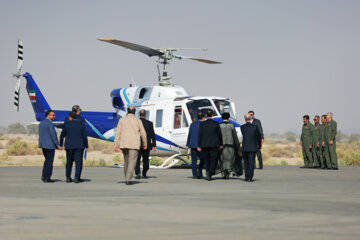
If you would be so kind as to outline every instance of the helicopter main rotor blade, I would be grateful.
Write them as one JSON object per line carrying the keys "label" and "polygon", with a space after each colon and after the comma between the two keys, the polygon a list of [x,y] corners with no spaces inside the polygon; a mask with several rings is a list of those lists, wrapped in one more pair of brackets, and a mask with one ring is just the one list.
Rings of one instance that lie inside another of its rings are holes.
{"label": "helicopter main rotor blade", "polygon": [[189,58],[189,59],[205,63],[210,64],[222,64],[222,62],[214,61],[205,59],[193,58]]}
{"label": "helicopter main rotor blade", "polygon": [[110,43],[124,47],[132,50],[141,52],[149,56],[150,57],[155,56],[159,56],[164,55],[164,53],[154,49],[144,46],[128,42],[114,39],[98,39],[98,40]]}
{"label": "helicopter main rotor blade", "polygon": [[206,59],[195,58],[191,57],[176,55],[175,56],[176,58],[181,59],[189,59],[205,63],[210,64],[222,64],[222,62],[215,61]]}

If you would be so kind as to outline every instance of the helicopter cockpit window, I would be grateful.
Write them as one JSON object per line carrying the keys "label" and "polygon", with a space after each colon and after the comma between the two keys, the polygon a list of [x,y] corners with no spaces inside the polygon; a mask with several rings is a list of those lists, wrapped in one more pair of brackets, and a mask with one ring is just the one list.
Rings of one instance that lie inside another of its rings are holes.
{"label": "helicopter cockpit window", "polygon": [[[202,112],[205,116],[207,110],[209,109],[214,110],[213,105],[212,105],[210,100],[206,99],[200,99],[198,100],[193,100],[187,103],[187,107],[189,111],[189,113],[191,117],[192,122],[194,122],[197,120],[197,116],[198,112]],[[214,116],[217,116],[217,114],[215,110],[214,112]]]}
{"label": "helicopter cockpit window", "polygon": [[235,117],[231,106],[230,101],[222,99],[214,99],[214,101],[215,105],[219,112],[221,114],[225,112],[229,112],[230,113],[230,117],[234,119]]}

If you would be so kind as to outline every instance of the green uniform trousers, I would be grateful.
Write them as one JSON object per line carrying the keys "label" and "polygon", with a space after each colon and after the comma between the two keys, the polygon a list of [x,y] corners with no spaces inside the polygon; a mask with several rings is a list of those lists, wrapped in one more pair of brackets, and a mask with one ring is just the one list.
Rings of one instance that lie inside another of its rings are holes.
{"label": "green uniform trousers", "polygon": [[311,148],[310,150],[309,147],[303,147],[302,150],[304,161],[304,167],[308,167],[309,168],[313,167],[313,160]]}
{"label": "green uniform trousers", "polygon": [[325,168],[327,167],[326,162],[325,151],[325,147],[320,146],[320,162],[321,168]]}
{"label": "green uniform trousers", "polygon": [[314,168],[322,167],[323,164],[321,164],[321,154],[322,156],[321,150],[321,146],[319,147],[318,148],[315,144],[315,148],[314,146],[312,151],[313,155],[313,164]]}
{"label": "green uniform trousers", "polygon": [[334,140],[332,145],[331,145],[328,143],[325,144],[325,152],[324,150],[325,155],[327,168],[336,168],[334,169],[338,168],[338,163],[336,151],[336,143]]}

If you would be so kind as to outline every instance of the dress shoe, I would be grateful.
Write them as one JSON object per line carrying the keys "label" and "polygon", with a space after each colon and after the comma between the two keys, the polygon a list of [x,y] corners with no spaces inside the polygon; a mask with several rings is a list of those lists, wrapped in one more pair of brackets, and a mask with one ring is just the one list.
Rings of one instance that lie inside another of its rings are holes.
{"label": "dress shoe", "polygon": [[198,177],[201,179],[203,177],[202,170],[198,170]]}
{"label": "dress shoe", "polygon": [[135,177],[135,179],[141,179],[140,173],[139,175],[138,173]]}
{"label": "dress shoe", "polygon": [[134,184],[130,181],[126,181],[125,185],[126,184],[127,185],[131,185]]}
{"label": "dress shoe", "polygon": [[212,179],[210,175],[209,174],[206,178],[207,181],[211,181]]}
{"label": "dress shoe", "polygon": [[338,170],[338,168],[332,168],[332,170]]}
{"label": "dress shoe", "polygon": [[67,178],[66,181],[66,183],[70,183],[74,181],[70,178]]}
{"label": "dress shoe", "polygon": [[43,181],[46,183],[54,183],[55,181],[51,179],[47,179]]}
{"label": "dress shoe", "polygon": [[149,177],[145,175],[144,174],[142,178],[145,179],[147,179]]}
{"label": "dress shoe", "polygon": [[43,176],[41,176],[41,179],[44,183],[45,181],[45,177]]}
{"label": "dress shoe", "polygon": [[263,166],[260,166],[259,169],[263,169]]}
{"label": "dress shoe", "polygon": [[252,179],[248,179],[248,182],[253,182],[253,180]]}
{"label": "dress shoe", "polygon": [[80,183],[85,181],[82,179],[75,179],[74,182],[76,183]]}

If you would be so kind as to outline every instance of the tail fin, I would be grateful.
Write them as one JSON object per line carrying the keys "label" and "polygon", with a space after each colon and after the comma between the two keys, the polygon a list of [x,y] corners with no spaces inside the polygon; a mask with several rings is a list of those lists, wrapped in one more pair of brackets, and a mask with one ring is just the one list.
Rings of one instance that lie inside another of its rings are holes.
{"label": "tail fin", "polygon": [[25,77],[27,81],[26,88],[31,102],[35,113],[36,119],[39,121],[43,119],[44,119],[46,111],[51,109],[49,105],[45,99],[39,88],[32,77],[32,75],[26,72],[23,76]]}

